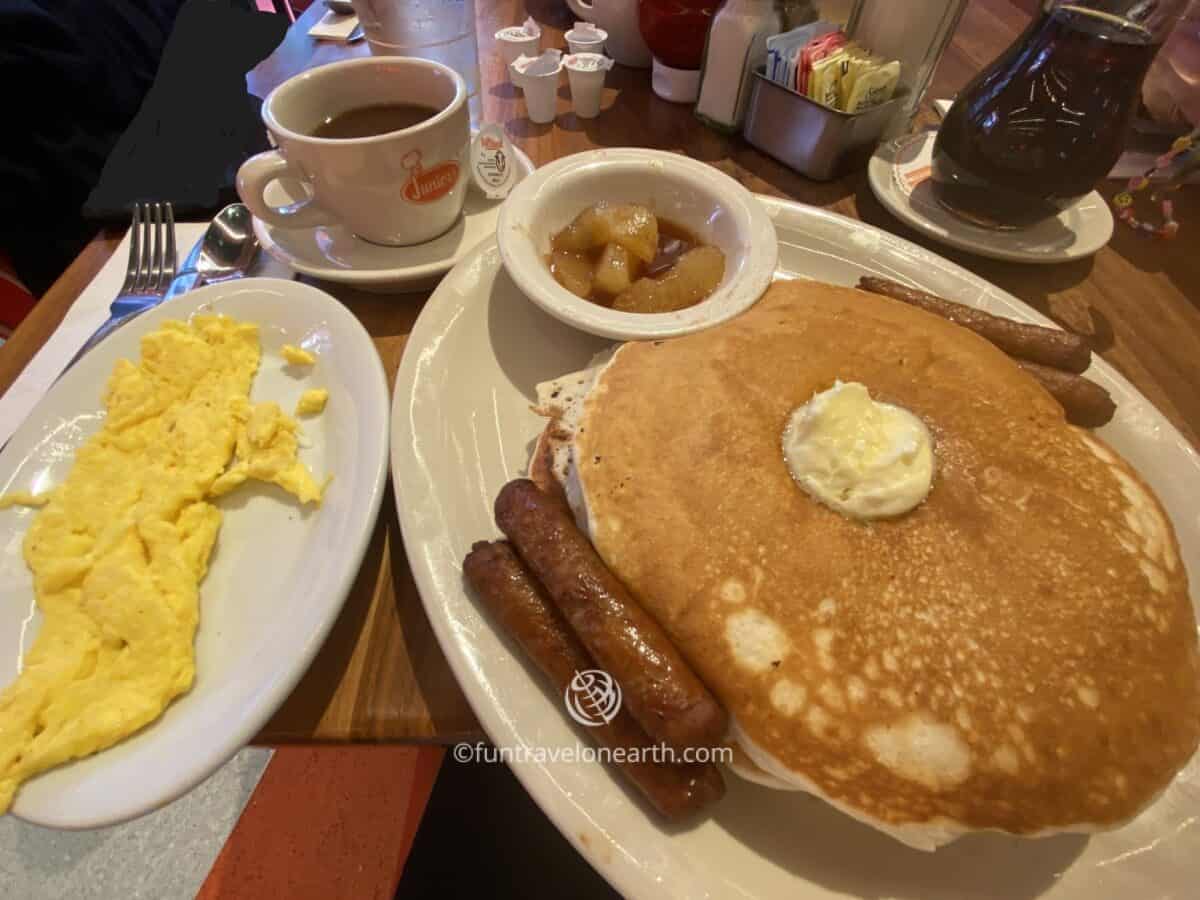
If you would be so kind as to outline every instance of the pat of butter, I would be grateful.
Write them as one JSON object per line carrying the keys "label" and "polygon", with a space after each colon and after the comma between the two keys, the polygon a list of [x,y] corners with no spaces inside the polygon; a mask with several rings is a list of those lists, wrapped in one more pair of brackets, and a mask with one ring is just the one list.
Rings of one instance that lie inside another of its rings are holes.
{"label": "pat of butter", "polygon": [[792,413],[783,434],[783,454],[794,478],[805,491],[839,513],[855,519],[872,519],[900,515],[920,505],[931,488],[934,467],[932,438],[922,421],[906,409],[872,400],[864,384],[835,382],[834,387],[816,394]]}

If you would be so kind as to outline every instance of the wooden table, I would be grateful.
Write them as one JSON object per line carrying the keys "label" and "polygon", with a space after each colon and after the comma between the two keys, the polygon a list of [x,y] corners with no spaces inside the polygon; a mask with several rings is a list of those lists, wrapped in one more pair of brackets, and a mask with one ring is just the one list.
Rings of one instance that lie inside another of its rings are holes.
{"label": "wooden table", "polygon": [[[505,124],[511,138],[539,164],[598,146],[638,145],[679,151],[715,165],[755,191],[792,198],[867,221],[925,245],[1004,288],[1071,330],[1088,336],[1094,349],[1119,369],[1195,444],[1200,426],[1200,255],[1188,250],[1200,229],[1200,197],[1195,189],[1184,189],[1177,206],[1185,237],[1172,243],[1145,240],[1120,226],[1111,244],[1091,259],[1051,267],[989,261],[931,243],[893,219],[875,200],[861,171],[824,185],[805,179],[744,144],[704,129],[687,108],[670,104],[651,95],[648,73],[615,67],[609,74],[600,118],[582,121],[573,115],[564,82],[556,123],[539,126],[528,119],[521,96],[508,82],[490,36],[499,28],[533,15],[543,24],[545,46],[565,46],[561,34],[572,18],[560,0],[499,0],[477,3],[484,118]],[[258,736],[260,742],[388,740],[449,742],[478,735],[479,728],[443,658],[424,614],[403,549],[390,488],[363,566],[330,637],[292,696]],[[1037,0],[975,0],[967,11],[934,80],[930,98],[951,96],[1021,30]],[[0,351],[0,391],[8,387],[116,247],[120,233],[103,233],[92,241]],[[364,321],[393,380],[407,337],[427,295],[374,296],[333,285],[322,285]],[[281,47],[248,77],[252,92],[260,95],[307,66],[368,52],[365,46],[315,45],[305,34],[322,9],[316,4],[296,22]]]}

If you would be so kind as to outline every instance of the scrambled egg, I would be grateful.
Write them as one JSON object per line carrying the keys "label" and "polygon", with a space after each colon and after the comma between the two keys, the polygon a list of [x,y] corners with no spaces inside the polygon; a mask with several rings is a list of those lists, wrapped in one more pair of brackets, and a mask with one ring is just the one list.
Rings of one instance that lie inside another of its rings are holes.
{"label": "scrambled egg", "polygon": [[316,360],[316,356],[312,353],[301,348],[290,344],[285,344],[281,349],[281,354],[285,360],[289,365],[300,366],[311,366],[315,364]]}
{"label": "scrambled egg", "polygon": [[302,416],[318,415],[324,410],[330,393],[325,389],[311,389],[303,392],[297,403],[295,410],[295,415]]}
{"label": "scrambled egg", "polygon": [[35,494],[24,491],[15,491],[0,496],[0,511],[15,506],[41,507],[47,504],[50,498],[49,493]]}
{"label": "scrambled egg", "polygon": [[[320,503],[321,492],[307,468],[296,459],[296,424],[273,403],[252,405],[247,398],[260,358],[257,327],[220,316],[196,316],[191,323],[169,322],[142,338],[140,364],[118,361],[106,387],[104,427],[77,451],[72,469],[34,518],[23,545],[44,621],[18,679],[0,692],[0,815],[7,810],[20,783],[51,767],[108,748],[158,718],[170,701],[192,687],[199,591],[221,522],[221,511],[208,500],[252,478],[276,483],[305,503]],[[45,498],[10,495],[11,503]]]}
{"label": "scrambled egg", "polygon": [[321,491],[306,466],[296,459],[298,444],[297,423],[285,415],[277,404],[272,402],[252,406],[243,396],[232,401],[232,415],[239,424],[236,446],[236,461],[211,484],[210,493],[214,496],[224,495],[249,479],[274,483],[296,496],[303,503],[321,501]]}

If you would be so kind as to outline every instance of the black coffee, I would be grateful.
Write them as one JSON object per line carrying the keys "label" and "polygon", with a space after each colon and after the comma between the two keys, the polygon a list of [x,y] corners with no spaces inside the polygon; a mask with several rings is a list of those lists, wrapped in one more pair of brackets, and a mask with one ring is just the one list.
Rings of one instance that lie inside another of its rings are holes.
{"label": "black coffee", "polygon": [[353,139],[383,134],[411,127],[434,116],[440,110],[417,104],[397,103],[366,106],[349,110],[331,117],[317,125],[311,134],[315,137],[330,139]]}

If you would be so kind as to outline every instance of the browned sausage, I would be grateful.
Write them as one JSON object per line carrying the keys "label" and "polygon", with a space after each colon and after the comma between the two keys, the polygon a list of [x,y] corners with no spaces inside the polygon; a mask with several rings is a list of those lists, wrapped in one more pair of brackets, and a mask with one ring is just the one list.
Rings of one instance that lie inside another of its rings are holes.
{"label": "browned sausage", "polygon": [[497,522],[597,663],[621,685],[625,707],[652,738],[678,749],[719,746],[727,730],[728,715],[687,664],[658,623],[643,610],[601,559],[568,512],[525,478],[509,482],[498,495],[494,508]]}
{"label": "browned sausage", "polygon": [[997,316],[883,278],[863,276],[857,285],[860,289],[890,297],[943,317],[980,335],[1011,356],[1070,372],[1081,373],[1089,367],[1091,352],[1083,337],[1062,330],[1028,324]]}
{"label": "browned sausage", "polygon": [[1021,367],[1039,381],[1042,385],[1061,405],[1068,421],[1078,426],[1092,428],[1102,426],[1111,420],[1117,406],[1104,388],[1084,377],[1022,360],[1016,360]]}
{"label": "browned sausage", "polygon": [[[561,697],[575,673],[596,667],[590,656],[507,542],[476,543],[464,561],[464,573],[493,618],[513,637]],[[617,764],[657,811],[668,819],[681,819],[723,796],[724,783],[718,768],[711,763],[673,764],[646,759],[626,760]],[[623,708],[611,721],[584,729],[586,734],[603,747],[644,750],[654,747],[651,739]]]}

